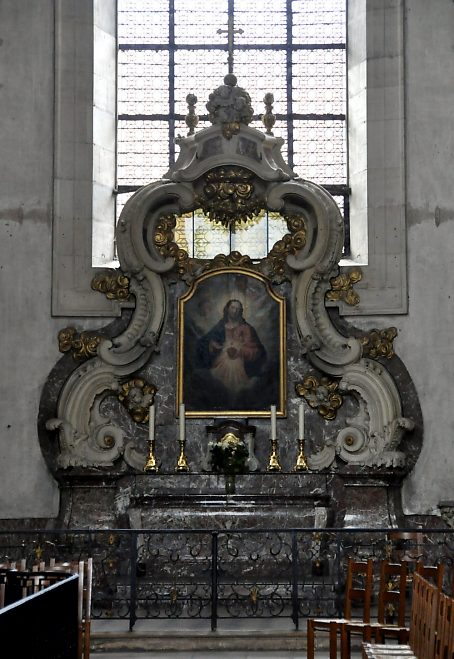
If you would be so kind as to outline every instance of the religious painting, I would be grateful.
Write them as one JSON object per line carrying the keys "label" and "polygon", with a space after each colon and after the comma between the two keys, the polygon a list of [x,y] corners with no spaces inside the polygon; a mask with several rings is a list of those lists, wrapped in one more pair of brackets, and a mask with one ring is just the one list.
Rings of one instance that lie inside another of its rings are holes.
{"label": "religious painting", "polygon": [[179,301],[179,333],[177,387],[177,406],[184,402],[186,417],[212,417],[229,415],[247,417],[261,417],[270,416],[270,405],[276,405],[278,416],[285,416],[285,300],[272,290],[269,280],[262,275],[239,268],[228,268],[206,273],[195,280],[190,289]]}

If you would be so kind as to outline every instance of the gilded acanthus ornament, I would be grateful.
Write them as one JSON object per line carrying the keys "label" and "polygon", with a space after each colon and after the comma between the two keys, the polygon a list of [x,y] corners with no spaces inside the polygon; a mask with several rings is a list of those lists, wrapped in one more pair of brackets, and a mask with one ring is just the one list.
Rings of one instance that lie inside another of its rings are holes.
{"label": "gilded acanthus ornament", "polygon": [[148,384],[143,378],[134,378],[122,384],[118,396],[119,401],[124,405],[133,420],[138,423],[148,423],[149,419],[149,407],[154,401],[154,397],[157,391],[157,387],[152,384]]}
{"label": "gilded acanthus ornament", "polygon": [[246,222],[259,212],[263,206],[263,200],[259,199],[255,193],[253,181],[254,174],[244,168],[232,166],[230,167],[218,167],[208,172],[205,177],[205,182],[202,195],[196,195],[196,202],[211,221],[220,222],[225,228],[237,222]]}
{"label": "gilded acanthus ornament", "polygon": [[179,275],[185,275],[190,269],[188,252],[180,248],[174,239],[174,231],[178,217],[174,214],[165,215],[160,218],[156,227],[154,238],[155,243],[159,251],[163,257],[173,257],[175,260]]}
{"label": "gilded acanthus ornament", "polygon": [[304,397],[311,408],[317,409],[318,413],[326,420],[332,420],[336,418],[337,410],[343,403],[343,397],[338,393],[339,383],[324,376],[319,379],[312,375],[306,377],[302,383],[296,384],[295,388],[297,395]]}
{"label": "gilded acanthus ornament", "polygon": [[107,337],[92,331],[84,331],[79,334],[74,327],[68,327],[59,331],[58,336],[59,348],[60,352],[72,352],[73,359],[78,363],[96,356],[98,346],[101,340]]}
{"label": "gilded acanthus ornament", "polygon": [[130,292],[129,287],[130,281],[128,277],[124,275],[121,271],[113,269],[108,269],[96,274],[91,283],[91,288],[104,294],[105,294],[108,299],[123,301],[129,298]]}
{"label": "gilded acanthus ornament", "polygon": [[228,139],[239,132],[241,124],[247,125],[251,122],[253,115],[253,109],[251,105],[251,99],[248,93],[242,88],[236,86],[237,80],[233,74],[227,74],[224,79],[224,84],[219,87],[210,94],[206,107],[209,113],[209,119],[212,124],[221,124],[224,137]]}
{"label": "gilded acanthus ornament", "polygon": [[357,292],[353,288],[354,285],[362,279],[362,271],[358,268],[348,271],[330,279],[331,289],[326,294],[326,299],[332,301],[342,301],[351,306],[355,306],[359,304],[360,298]]}
{"label": "gilded acanthus ornament", "polygon": [[239,267],[243,268],[254,269],[254,264],[251,258],[247,255],[243,255],[237,251],[232,251],[229,255],[219,254],[212,259],[203,270],[204,271],[228,267]]}
{"label": "gilded acanthus ornament", "polygon": [[304,219],[301,215],[284,215],[290,233],[286,234],[274,244],[265,260],[269,262],[271,266],[270,276],[283,276],[286,266],[286,257],[290,254],[294,254],[305,246],[306,242],[306,231]]}
{"label": "gilded acanthus ornament", "polygon": [[361,336],[360,341],[363,346],[363,355],[375,359],[379,357],[390,359],[395,355],[393,347],[393,341],[397,334],[397,330],[394,326],[383,330],[373,329],[362,337]]}

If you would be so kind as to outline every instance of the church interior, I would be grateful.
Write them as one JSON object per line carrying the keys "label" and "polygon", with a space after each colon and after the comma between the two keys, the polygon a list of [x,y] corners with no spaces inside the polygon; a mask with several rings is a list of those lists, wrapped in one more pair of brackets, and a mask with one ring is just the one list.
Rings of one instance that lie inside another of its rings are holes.
{"label": "church interior", "polygon": [[0,3],[1,93],[2,97],[0,198],[2,309],[0,508],[0,630],[12,637],[20,657],[118,656],[370,658],[388,656],[442,659],[454,653],[454,471],[452,384],[454,377],[452,338],[454,277],[451,270],[454,212],[451,160],[454,149],[454,1],[436,0],[227,0],[209,6],[184,0],[4,0]]}

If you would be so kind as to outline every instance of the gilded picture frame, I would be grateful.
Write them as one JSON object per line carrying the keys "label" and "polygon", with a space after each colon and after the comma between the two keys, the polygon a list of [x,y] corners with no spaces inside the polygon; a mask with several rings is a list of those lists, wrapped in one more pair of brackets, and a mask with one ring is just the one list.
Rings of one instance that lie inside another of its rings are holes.
{"label": "gilded picture frame", "polygon": [[178,358],[176,407],[178,412],[180,403],[184,403],[186,417],[210,417],[225,416],[248,417],[269,417],[271,405],[276,405],[277,416],[286,416],[286,324],[285,299],[274,292],[268,279],[261,274],[240,268],[225,268],[203,274],[193,282],[188,292],[178,300]]}

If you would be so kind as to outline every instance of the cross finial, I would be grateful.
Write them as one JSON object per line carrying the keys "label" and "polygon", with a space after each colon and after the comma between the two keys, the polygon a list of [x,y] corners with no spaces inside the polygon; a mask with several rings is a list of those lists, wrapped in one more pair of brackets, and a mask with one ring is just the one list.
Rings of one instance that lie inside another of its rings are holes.
{"label": "cross finial", "polygon": [[244,31],[241,29],[234,30],[234,18],[231,13],[228,18],[228,30],[218,29],[217,32],[219,34],[224,34],[224,33],[228,35],[228,71],[231,75],[233,72],[233,59],[234,37],[235,34],[243,34]]}

